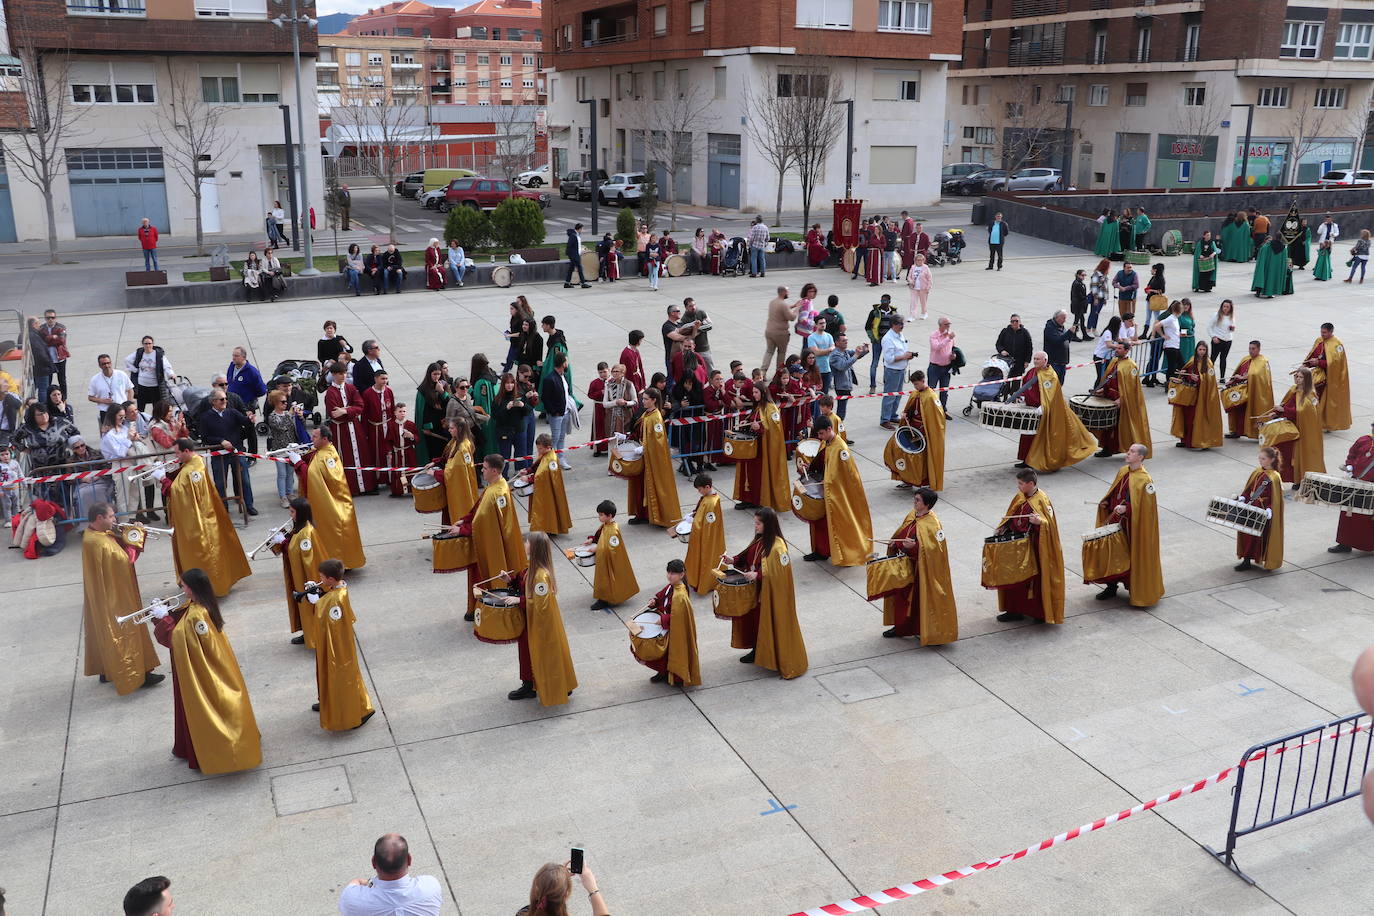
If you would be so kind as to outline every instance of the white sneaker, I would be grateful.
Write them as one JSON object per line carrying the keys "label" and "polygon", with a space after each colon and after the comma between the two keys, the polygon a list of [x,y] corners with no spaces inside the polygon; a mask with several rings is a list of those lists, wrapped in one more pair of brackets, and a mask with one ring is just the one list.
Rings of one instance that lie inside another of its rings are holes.
{"label": "white sneaker", "polygon": [[564,470],[572,470],[572,465],[565,461],[560,461],[560,467]]}

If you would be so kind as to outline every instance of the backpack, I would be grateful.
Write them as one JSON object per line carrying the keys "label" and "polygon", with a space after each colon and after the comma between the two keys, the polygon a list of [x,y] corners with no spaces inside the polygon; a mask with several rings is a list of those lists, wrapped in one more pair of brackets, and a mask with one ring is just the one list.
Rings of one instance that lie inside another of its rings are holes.
{"label": "backpack", "polygon": [[956,375],[967,364],[966,359],[961,349],[957,346],[952,348],[952,353],[950,365],[950,369],[951,375]]}

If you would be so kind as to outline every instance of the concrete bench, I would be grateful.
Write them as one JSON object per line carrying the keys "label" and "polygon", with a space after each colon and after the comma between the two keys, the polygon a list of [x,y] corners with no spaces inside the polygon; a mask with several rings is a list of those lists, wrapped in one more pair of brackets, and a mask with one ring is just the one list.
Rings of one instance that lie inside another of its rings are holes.
{"label": "concrete bench", "polygon": [[561,249],[553,248],[527,248],[514,250],[511,254],[518,254],[529,264],[561,261],[563,257]]}

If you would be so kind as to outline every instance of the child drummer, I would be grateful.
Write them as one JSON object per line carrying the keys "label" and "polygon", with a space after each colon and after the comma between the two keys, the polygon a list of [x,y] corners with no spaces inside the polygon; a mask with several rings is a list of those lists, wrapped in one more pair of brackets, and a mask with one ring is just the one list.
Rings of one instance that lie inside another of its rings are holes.
{"label": "child drummer", "polygon": [[664,656],[651,662],[636,657],[637,661],[656,672],[650,679],[651,684],[667,683],[671,685],[695,686],[701,683],[696,627],[692,605],[685,581],[685,566],[682,560],[672,559],[666,564],[667,585],[656,593],[646,612],[658,613],[659,624],[668,640],[668,648]]}
{"label": "child drummer", "polygon": [[543,532],[552,537],[565,534],[571,529],[572,525],[563,478],[559,464],[559,455],[553,450],[551,434],[542,433],[535,439],[536,459],[533,466],[521,472],[517,479],[519,485],[533,484],[533,490],[529,502],[529,530]]}
{"label": "child drummer", "polygon": [[597,530],[585,540],[583,546],[592,550],[595,555],[595,568],[592,610],[606,610],[624,602],[638,593],[639,589],[628,553],[625,547],[619,526],[615,519],[617,508],[613,501],[603,500],[597,507],[597,513],[600,524]]}
{"label": "child drummer", "polygon": [[715,590],[718,581],[713,573],[718,556],[724,552],[725,538],[719,496],[709,475],[702,473],[694,478],[693,485],[700,497],[691,516],[692,524],[685,560],[685,573],[687,585],[701,595],[706,595]]}

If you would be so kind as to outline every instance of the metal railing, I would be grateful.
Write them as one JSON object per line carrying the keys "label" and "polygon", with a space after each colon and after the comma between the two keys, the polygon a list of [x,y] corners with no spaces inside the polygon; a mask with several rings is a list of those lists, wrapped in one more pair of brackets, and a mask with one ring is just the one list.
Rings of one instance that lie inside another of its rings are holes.
{"label": "metal railing", "polygon": [[[1249,884],[1256,884],[1238,865],[1233,857],[1238,839],[1358,796],[1364,774],[1368,771],[1374,743],[1370,717],[1363,712],[1254,745],[1242,754],[1232,793],[1233,803],[1225,847],[1221,851],[1206,847],[1215,857]],[[1265,755],[1258,760],[1251,760],[1259,751]],[[1247,788],[1253,789],[1253,798],[1247,797]]]}
{"label": "metal railing", "polygon": [[146,10],[143,0],[97,0],[85,3],[68,0],[65,7],[69,13],[80,15],[95,16],[126,16],[138,18],[146,17]]}

